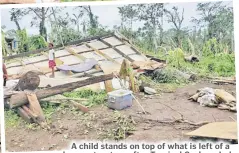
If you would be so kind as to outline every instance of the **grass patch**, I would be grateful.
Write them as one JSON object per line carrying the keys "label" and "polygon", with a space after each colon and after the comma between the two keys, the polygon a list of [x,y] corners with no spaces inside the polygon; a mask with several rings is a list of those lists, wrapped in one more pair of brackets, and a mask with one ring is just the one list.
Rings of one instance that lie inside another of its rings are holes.
{"label": "grass patch", "polygon": [[67,97],[78,98],[84,98],[88,99],[88,101],[81,103],[84,105],[90,107],[97,105],[105,104],[105,100],[107,97],[107,95],[105,91],[102,91],[96,92],[89,89],[79,89],[81,90],[77,90],[70,92],[64,93],[63,95]]}
{"label": "grass patch", "polygon": [[130,135],[131,135],[134,130],[135,132],[135,127],[133,119],[130,118],[121,114],[117,111],[115,111],[113,117],[113,127],[112,127],[104,132],[106,133],[102,134],[102,139],[115,140],[120,140],[124,139]]}
{"label": "grass patch", "polygon": [[13,127],[18,127],[20,124],[20,118],[14,110],[5,110],[5,115],[4,113],[5,117],[5,124],[6,128]]}
{"label": "grass patch", "polygon": [[168,54],[167,61],[168,67],[175,68],[182,71],[192,73],[194,73],[201,77],[213,76],[218,77],[225,77],[234,76],[235,74],[235,58],[234,54],[223,53],[211,54],[204,56],[201,57],[199,62],[197,63],[191,63],[184,61],[184,52],[180,49],[175,49],[177,50],[169,51],[169,56]]}

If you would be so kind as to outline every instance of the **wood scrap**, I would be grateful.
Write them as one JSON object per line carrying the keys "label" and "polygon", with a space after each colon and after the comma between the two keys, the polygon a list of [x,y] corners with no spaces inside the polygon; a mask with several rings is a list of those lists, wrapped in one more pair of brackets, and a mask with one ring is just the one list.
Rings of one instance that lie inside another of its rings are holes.
{"label": "wood scrap", "polygon": [[[97,83],[104,81],[111,80],[113,79],[113,74],[107,74],[109,75],[105,75],[97,76],[92,78],[88,78],[88,79],[66,84],[53,87],[37,91],[36,92],[36,96],[39,98],[37,99],[42,99],[48,97],[66,92],[71,91],[77,88],[81,88],[80,87],[92,84]],[[11,96],[10,101],[10,108],[15,108],[23,105],[27,103],[28,103],[27,96],[23,93],[18,93],[20,94],[13,95]]]}
{"label": "wood scrap", "polygon": [[81,104],[73,101],[70,102],[78,109],[85,113],[87,113],[89,111],[88,108]]}
{"label": "wood scrap", "polygon": [[[45,101],[49,102],[58,101],[53,103],[61,103],[63,102],[61,101],[66,101],[73,105],[75,107],[79,110],[80,110],[85,113],[88,112],[88,108],[85,106],[77,102],[74,101],[76,101],[83,102],[81,101],[86,101],[89,99],[81,98],[73,98],[67,97],[60,95],[55,96],[57,97],[51,97],[40,100],[43,101],[41,102]],[[61,102],[59,102],[60,100]]]}
{"label": "wood scrap", "polygon": [[229,104],[233,102],[235,103],[236,102],[236,98],[234,96],[222,89],[215,89],[214,91],[217,98],[220,102],[224,103]]}
{"label": "wood scrap", "polygon": [[[68,100],[81,101],[86,101],[89,99],[81,98],[73,98],[61,96],[62,97],[53,98],[49,98],[51,97],[40,100],[42,101],[57,101]],[[61,103],[60,101],[59,103]]]}
{"label": "wood scrap", "polygon": [[32,123],[33,121],[31,117],[29,115],[23,108],[19,107],[17,113],[18,111],[18,113],[20,116],[21,117],[28,123]]}
{"label": "wood scrap", "polygon": [[30,109],[28,106],[24,105],[23,104],[22,109],[32,118],[36,118],[39,116],[36,114],[31,110]]}
{"label": "wood scrap", "polygon": [[236,85],[236,82],[233,80],[212,80],[213,83],[218,84],[231,84]]}
{"label": "wood scrap", "polygon": [[29,103],[29,108],[32,113],[36,114],[37,117],[33,118],[34,122],[38,123],[40,125],[46,125],[46,122],[44,114],[42,109],[37,98],[36,94],[32,94],[34,93],[30,94],[27,94],[27,96]]}
{"label": "wood scrap", "polygon": [[129,77],[130,86],[130,90],[132,90],[134,92],[138,92],[139,90],[139,89],[136,84],[134,75],[132,67],[130,65],[128,60],[124,59],[122,63],[121,68],[119,73],[120,79],[122,79],[126,81],[126,78]]}

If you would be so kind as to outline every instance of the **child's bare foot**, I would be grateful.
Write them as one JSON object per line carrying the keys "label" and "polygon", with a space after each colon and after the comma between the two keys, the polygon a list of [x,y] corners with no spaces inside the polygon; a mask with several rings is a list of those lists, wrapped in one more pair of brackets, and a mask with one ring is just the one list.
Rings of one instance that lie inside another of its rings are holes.
{"label": "child's bare foot", "polygon": [[53,75],[48,76],[51,78],[55,78],[55,76]]}

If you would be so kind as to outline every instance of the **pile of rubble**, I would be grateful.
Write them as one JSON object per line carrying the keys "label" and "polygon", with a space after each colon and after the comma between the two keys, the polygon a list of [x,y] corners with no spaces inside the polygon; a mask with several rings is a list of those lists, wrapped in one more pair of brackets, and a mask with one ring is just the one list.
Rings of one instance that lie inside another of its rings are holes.
{"label": "pile of rubble", "polygon": [[234,96],[222,89],[215,89],[207,87],[197,90],[197,93],[189,98],[189,100],[192,100],[196,102],[200,103],[201,106],[214,107],[216,107],[220,109],[227,110],[235,112],[237,111],[236,108],[236,99]]}

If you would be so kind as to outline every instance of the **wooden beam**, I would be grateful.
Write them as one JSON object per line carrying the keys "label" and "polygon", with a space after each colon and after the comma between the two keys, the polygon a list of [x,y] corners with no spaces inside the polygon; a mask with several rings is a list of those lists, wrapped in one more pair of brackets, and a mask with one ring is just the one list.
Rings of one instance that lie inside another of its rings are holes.
{"label": "wooden beam", "polygon": [[[98,83],[103,81],[112,80],[114,76],[112,75],[114,74],[106,74],[108,75],[103,75],[94,77],[79,81],[71,83],[69,83],[62,85],[57,86],[45,89],[37,91],[36,94],[36,95],[38,98],[39,99],[45,98],[53,95],[62,94],[62,93],[71,91],[77,88],[78,88],[92,84]],[[27,103],[28,103],[28,101],[27,97],[25,93],[18,93],[20,94],[13,95],[11,96],[10,101],[10,108],[13,108],[21,106]]]}
{"label": "wooden beam", "polygon": [[[30,62],[24,65],[36,64],[37,63],[43,62],[49,60],[47,59],[43,60],[42,60],[34,62]],[[80,52],[80,54],[78,54],[78,55],[89,52],[93,52],[94,51],[92,48],[91,50],[87,50],[87,51]],[[59,56],[56,58],[66,57],[71,55],[73,54],[68,54],[70,55],[65,55]],[[20,65],[16,65],[7,67],[8,68],[17,67],[21,66],[21,63]],[[111,47],[107,47],[99,49],[100,50],[108,49]],[[17,61],[19,61],[18,59]],[[42,52],[41,53],[42,55]]]}
{"label": "wooden beam", "polygon": [[[96,36],[88,38],[82,39],[75,41],[74,41],[64,44],[64,46],[67,46],[77,44],[84,42],[85,42],[101,38],[105,38],[110,37],[114,35],[114,33],[107,33],[109,34],[99,35],[101,36]],[[30,51],[15,55],[3,57],[4,60],[8,60],[20,57],[28,56],[32,54],[42,53],[40,52],[45,51],[49,51],[49,48],[41,48],[43,49],[39,49],[34,51]],[[53,48],[56,50],[58,49],[58,51],[60,47],[61,49],[64,48],[62,45],[58,45]]]}

